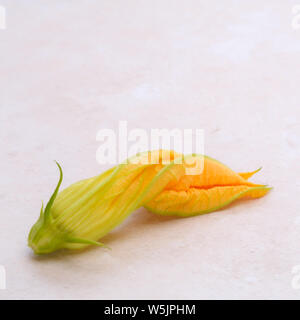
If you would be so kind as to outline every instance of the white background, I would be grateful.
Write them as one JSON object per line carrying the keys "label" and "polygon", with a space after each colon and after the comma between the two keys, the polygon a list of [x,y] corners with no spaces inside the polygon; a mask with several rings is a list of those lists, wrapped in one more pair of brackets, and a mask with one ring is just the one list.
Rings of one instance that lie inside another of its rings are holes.
{"label": "white background", "polygon": [[[0,1],[6,8],[6,30],[0,30],[0,153],[0,265],[6,266],[7,290],[0,290],[0,299],[50,298],[67,299],[214,298],[300,299],[300,291],[292,288],[292,268],[300,264],[300,184],[299,180],[300,134],[300,31],[292,28],[292,8],[298,1],[278,0],[210,1],[198,0],[190,1],[94,0]],[[27,246],[27,234],[38,216],[42,200],[47,201],[57,182],[58,174],[54,159],[60,162],[64,170],[63,188],[75,181],[96,175],[108,167],[97,164],[95,156],[100,143],[96,141],[96,132],[102,128],[117,128],[119,120],[127,120],[130,128],[199,128],[205,130],[205,153],[229,165],[234,171],[249,171],[264,166],[252,181],[270,184],[274,189],[267,197],[251,201],[241,201],[219,212],[187,219],[162,218],[141,209],[132,214],[121,226],[102,240],[113,249],[92,248],[80,253],[60,253],[36,258]]]}

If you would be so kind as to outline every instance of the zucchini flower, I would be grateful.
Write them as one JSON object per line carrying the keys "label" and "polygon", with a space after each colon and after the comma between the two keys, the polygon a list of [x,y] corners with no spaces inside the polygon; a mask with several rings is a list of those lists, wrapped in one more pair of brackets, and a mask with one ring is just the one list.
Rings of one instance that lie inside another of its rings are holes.
{"label": "zucchini flower", "polygon": [[[176,215],[186,217],[215,211],[242,197],[258,198],[266,194],[271,189],[263,185],[259,185],[246,181],[256,172],[242,173],[238,174],[219,162],[206,156],[196,155],[184,156],[173,151],[158,150],[139,154],[95,177],[80,181],[59,192],[63,177],[62,169],[57,162],[60,174],[59,181],[46,207],[42,206],[39,218],[31,229],[28,238],[28,244],[36,254],[45,254],[61,249],[81,249],[89,245],[106,246],[98,241],[122,222],[133,211],[142,206],[153,212],[163,215]],[[192,160],[193,165],[198,162],[203,163],[203,170],[198,174],[187,174],[192,162],[187,159]]]}

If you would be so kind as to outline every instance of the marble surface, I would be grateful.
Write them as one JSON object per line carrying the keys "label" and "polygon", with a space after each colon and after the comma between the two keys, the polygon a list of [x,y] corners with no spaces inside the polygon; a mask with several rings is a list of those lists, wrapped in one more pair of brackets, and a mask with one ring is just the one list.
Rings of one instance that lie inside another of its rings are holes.
{"label": "marble surface", "polygon": [[[0,140],[1,150],[0,209],[0,264],[6,268],[6,290],[0,290],[0,299],[201,299],[278,299],[300,299],[300,289],[293,287],[293,267],[300,265],[300,213],[299,209],[300,113],[300,30],[292,28],[292,8],[298,1],[279,0],[207,1],[201,0],[187,1],[89,0],[13,1],[1,0],[0,4],[6,8],[7,29],[0,31]],[[26,244],[28,231],[38,216],[42,200],[47,201],[57,181],[57,170],[52,159],[58,160],[64,168],[64,187],[75,181],[97,174],[109,166],[98,165],[95,155],[99,144],[95,137],[100,128],[117,128],[119,120],[127,120],[129,128],[199,128],[205,131],[205,153],[222,161],[237,171],[253,170],[263,165],[263,169],[252,181],[270,184],[274,189],[267,197],[253,201],[241,201],[219,212],[187,219],[162,218],[140,208],[103,240],[112,250],[92,248],[81,253],[62,253],[36,258]]]}

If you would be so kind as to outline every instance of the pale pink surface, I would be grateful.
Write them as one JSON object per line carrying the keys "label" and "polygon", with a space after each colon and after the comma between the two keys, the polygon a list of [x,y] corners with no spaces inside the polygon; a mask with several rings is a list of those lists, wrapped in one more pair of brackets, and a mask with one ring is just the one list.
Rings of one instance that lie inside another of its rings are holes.
{"label": "pale pink surface", "polygon": [[[0,290],[0,298],[116,299],[149,298],[260,298],[300,298],[300,291],[292,288],[292,267],[300,264],[299,162],[300,158],[299,134],[300,68],[300,30],[293,30],[291,26],[293,1],[282,0],[214,1],[110,1],[0,1],[7,9],[7,30],[0,30],[1,173],[0,190],[0,263],[7,269],[7,290]],[[205,130],[205,153],[222,161],[238,172],[264,167],[252,180],[276,187],[266,198],[236,204],[220,212],[188,219],[161,218],[141,208],[121,226],[103,240],[113,251],[96,248],[80,254],[60,254],[36,259],[26,244],[28,231],[37,218],[42,200],[47,201],[58,179],[53,159],[59,160],[64,169],[64,187],[80,179],[95,175],[107,168],[96,163],[95,156],[99,143],[95,138],[99,128],[116,128],[119,120],[128,120],[130,128],[200,128]]]}

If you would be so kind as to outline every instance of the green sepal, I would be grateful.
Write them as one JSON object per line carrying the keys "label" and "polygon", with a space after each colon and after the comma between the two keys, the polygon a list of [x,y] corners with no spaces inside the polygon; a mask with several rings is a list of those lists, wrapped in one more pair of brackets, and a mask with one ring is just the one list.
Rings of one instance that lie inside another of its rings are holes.
{"label": "green sepal", "polygon": [[107,248],[107,249],[111,249],[111,248],[104,244],[100,242],[88,239],[82,238],[72,237],[68,237],[67,240],[67,242],[72,243],[85,244],[94,245]]}
{"label": "green sepal", "polygon": [[39,219],[43,219],[44,211],[44,205],[42,200],[42,205],[40,213],[40,215]]}
{"label": "green sepal", "polygon": [[45,210],[43,214],[44,220],[44,222],[47,222],[50,218],[50,211],[53,204],[56,198],[61,184],[63,179],[63,174],[62,169],[58,162],[56,160],[55,162],[59,168],[60,176],[60,177],[57,185],[51,197],[46,206]]}

